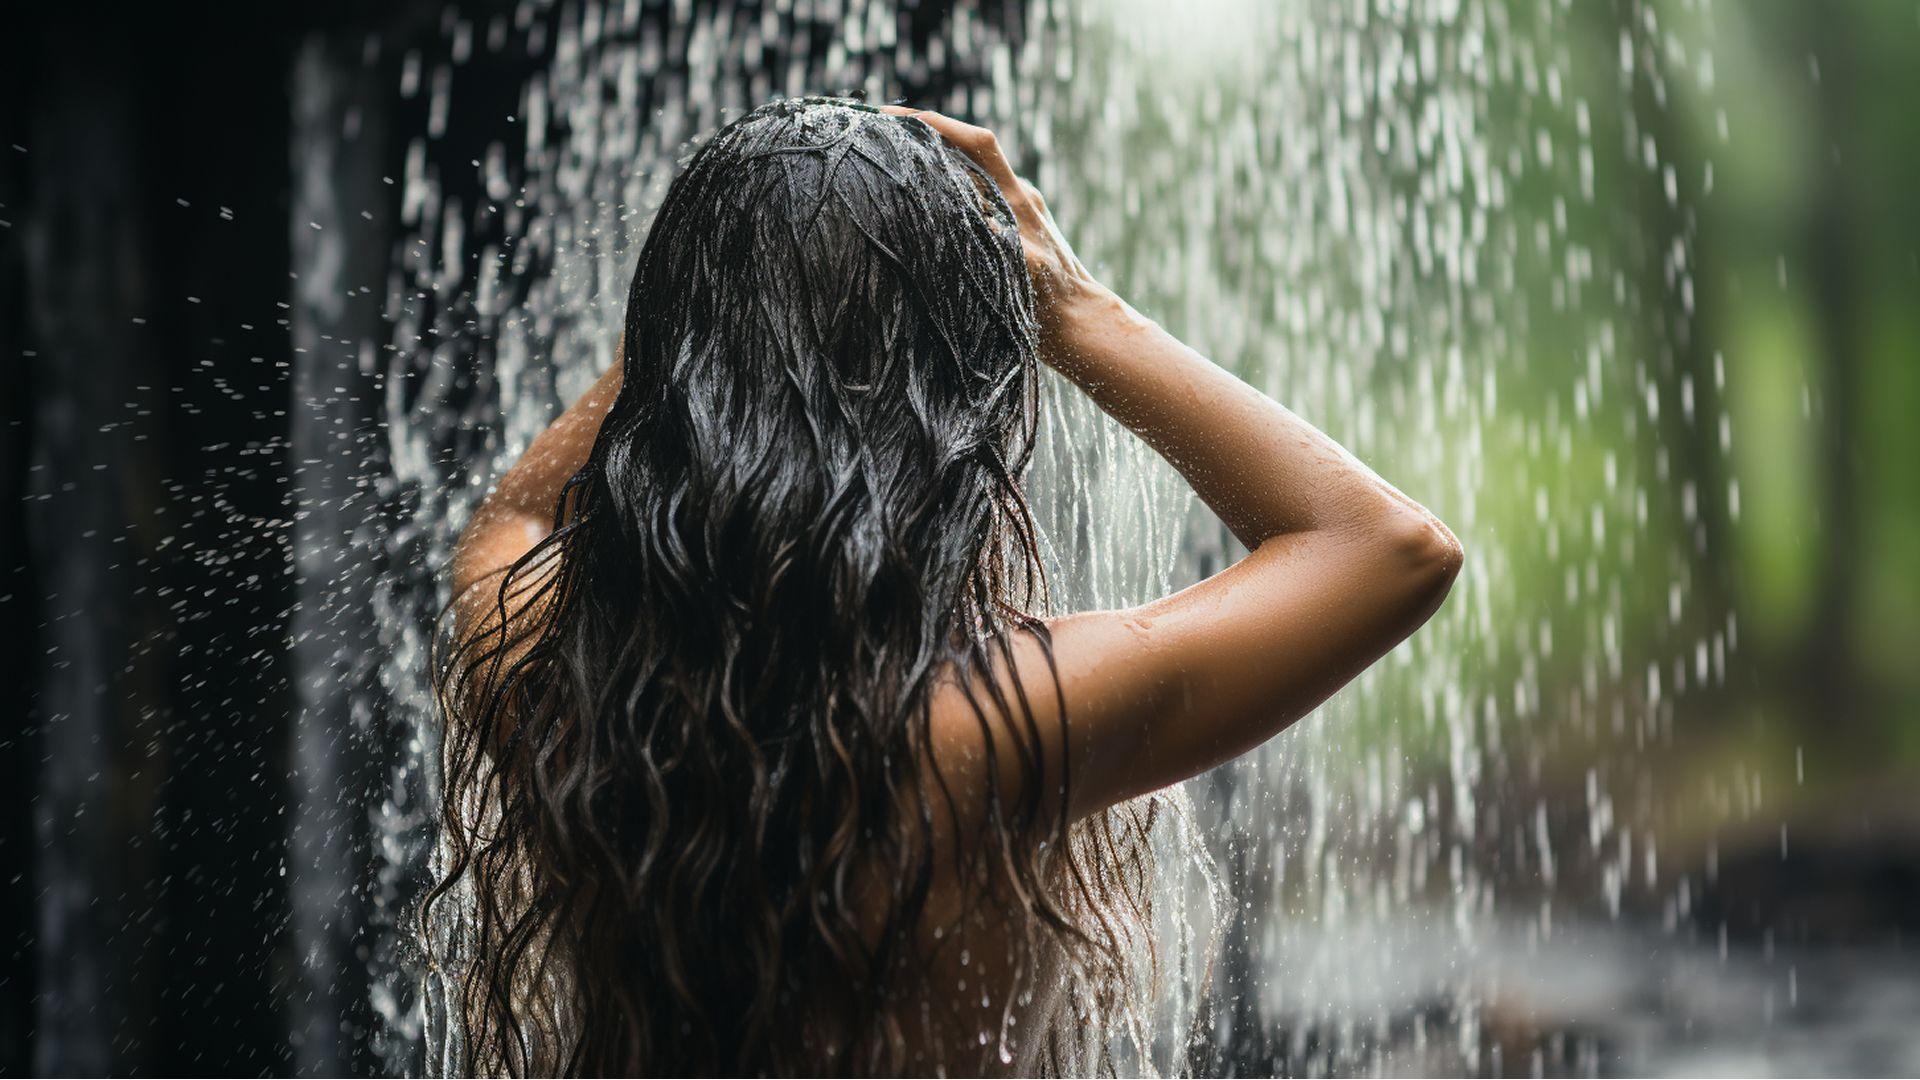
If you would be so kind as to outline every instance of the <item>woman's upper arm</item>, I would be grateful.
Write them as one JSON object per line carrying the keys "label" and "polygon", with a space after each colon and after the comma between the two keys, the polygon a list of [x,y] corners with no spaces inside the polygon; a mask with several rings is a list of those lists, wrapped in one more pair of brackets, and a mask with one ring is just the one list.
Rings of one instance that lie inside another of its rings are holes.
{"label": "woman's upper arm", "polygon": [[[1371,529],[1306,531],[1275,536],[1238,564],[1190,588],[1132,610],[1076,614],[1049,623],[1061,699],[1065,702],[1072,811],[1076,817],[1195,775],[1254,748],[1306,714],[1426,621],[1444,597],[1461,560],[1453,536],[1424,513],[1409,512]],[[1029,648],[1016,652],[1019,677],[1034,701],[1054,701],[1045,661]]]}

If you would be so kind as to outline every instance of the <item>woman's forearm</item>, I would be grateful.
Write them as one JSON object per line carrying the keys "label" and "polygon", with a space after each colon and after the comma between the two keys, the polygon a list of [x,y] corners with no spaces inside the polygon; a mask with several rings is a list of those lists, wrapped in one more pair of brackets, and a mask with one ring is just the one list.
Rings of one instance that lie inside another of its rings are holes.
{"label": "woman's forearm", "polygon": [[889,105],[881,111],[923,121],[974,160],[996,182],[1016,218],[1036,299],[1042,351],[1047,361],[1170,461],[1250,550],[1278,535],[1303,532],[1358,533],[1412,543],[1408,549],[1442,563],[1459,563],[1458,543],[1434,517],[1381,479],[1322,432],[1203,357],[1130,308],[1089,274],[1057,227],[1041,193],[1014,173],[992,132],[931,112]]}
{"label": "woman's forearm", "polygon": [[618,352],[614,362],[586,393],[534,439],[518,461],[502,476],[469,521],[455,552],[453,570],[455,592],[511,564],[551,531],[560,495],[567,481],[587,462],[603,420],[619,394],[623,364]]}
{"label": "woman's forearm", "polygon": [[1104,288],[1092,285],[1057,300],[1041,342],[1047,361],[1173,464],[1241,542],[1251,549],[1276,535],[1316,530],[1367,530],[1382,527],[1437,528],[1441,541],[1452,544],[1452,536],[1418,504],[1404,496],[1320,430],[1184,344]]}
{"label": "woman's forearm", "polygon": [[483,506],[534,514],[549,520],[553,517],[559,495],[566,482],[587,462],[603,420],[618,395],[622,379],[622,364],[619,359],[573,404],[536,437],[519,460],[503,475]]}

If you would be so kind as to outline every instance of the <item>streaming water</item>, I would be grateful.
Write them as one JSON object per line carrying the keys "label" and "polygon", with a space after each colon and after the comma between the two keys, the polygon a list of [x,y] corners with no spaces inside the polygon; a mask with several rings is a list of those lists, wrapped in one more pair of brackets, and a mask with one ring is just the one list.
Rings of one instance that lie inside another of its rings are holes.
{"label": "streaming water", "polygon": [[[1213,970],[1213,1019],[1195,1068],[1348,1072],[1497,1066],[1503,1043],[1488,1027],[1487,950],[1536,948],[1553,939],[1556,909],[1608,919],[1633,895],[1683,918],[1695,866],[1666,864],[1646,839],[1648,804],[1627,800],[1682,700],[1723,680],[1738,630],[1711,567],[1740,492],[1714,483],[1733,435],[1720,405],[1726,368],[1693,344],[1692,204],[1712,193],[1712,162],[1671,157],[1672,96],[1714,93],[1711,7],[1398,0],[1197,0],[958,5],[943,24],[884,0],[634,3],[523,4],[510,18],[446,17],[436,47],[408,54],[398,92],[422,117],[400,177],[403,232],[386,291],[390,335],[365,353],[386,366],[387,503],[402,510],[375,605],[384,640],[381,712],[407,734],[386,775],[392,795],[378,810],[385,947],[373,953],[389,1068],[417,1069],[425,1029],[448,1025],[413,989],[398,915],[416,894],[430,850],[434,735],[426,681],[427,613],[443,594],[433,576],[484,486],[609,360],[637,244],[690,139],[771,96],[857,89],[989,121],[1042,189],[1084,260],[1107,281],[1190,343],[1319,424],[1454,526],[1469,553],[1455,596],[1427,628],[1297,728],[1247,759],[1187,785],[1197,829],[1232,893],[1231,918],[1212,926],[1199,874],[1169,888],[1189,972],[1157,1032],[1158,1068],[1172,1067],[1193,973]],[[1062,384],[1052,383],[1033,489],[1061,607],[1136,603],[1220,569],[1239,552],[1169,468]],[[451,119],[476,122],[458,73],[507,54],[526,58],[511,94],[489,91],[498,136],[468,166],[435,150]],[[1553,787],[1553,761],[1588,762],[1583,782]],[[448,170],[466,167],[482,198],[449,195]],[[1577,1045],[1558,1067],[1588,1069]]]}

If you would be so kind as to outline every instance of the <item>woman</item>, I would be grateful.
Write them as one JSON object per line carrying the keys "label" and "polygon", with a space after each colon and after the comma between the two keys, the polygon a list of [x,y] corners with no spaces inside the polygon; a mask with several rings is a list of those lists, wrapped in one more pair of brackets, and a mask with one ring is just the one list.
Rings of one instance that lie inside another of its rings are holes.
{"label": "woman", "polygon": [[[620,360],[507,471],[467,526],[453,561],[453,649],[439,669],[449,725],[445,786],[447,870],[437,897],[463,896],[452,1006],[466,1028],[459,1066],[480,1071],[617,1073],[1026,1072],[1106,1068],[1104,1023],[1137,991],[1152,882],[1140,797],[1252,750],[1313,708],[1433,614],[1462,562],[1447,528],[1311,426],[1174,339],[1088,276],[1033,187],[1016,177],[989,132],[931,112],[813,100],[767,105],[724,129],[695,154],[659,209],[632,281]],[[1252,553],[1206,582],[1135,609],[1040,617],[1038,553],[1020,482],[1034,439],[1038,362],[1051,365],[1170,461]]]}

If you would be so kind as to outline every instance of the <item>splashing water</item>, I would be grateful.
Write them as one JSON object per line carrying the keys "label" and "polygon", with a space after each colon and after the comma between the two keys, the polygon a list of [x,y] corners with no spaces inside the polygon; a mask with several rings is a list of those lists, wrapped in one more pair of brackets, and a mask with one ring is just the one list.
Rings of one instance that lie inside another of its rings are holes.
{"label": "splashing water", "polygon": [[[435,738],[426,664],[428,617],[445,595],[433,576],[486,485],[611,359],[634,255],[688,142],[770,96],[858,90],[978,119],[994,126],[1094,272],[1185,340],[1324,428],[1451,524],[1469,551],[1461,585],[1433,622],[1308,721],[1248,758],[1187,785],[1192,826],[1226,877],[1233,918],[1216,920],[1201,864],[1169,889],[1167,936],[1182,972],[1152,1023],[1153,1068],[1178,1068],[1198,984],[1213,972],[1210,1019],[1190,1068],[1334,1072],[1497,1067],[1475,959],[1494,937],[1552,938],[1554,905],[1616,917],[1634,889],[1684,916],[1691,881],[1644,840],[1650,809],[1616,801],[1636,781],[1635,756],[1664,737],[1679,699],[1723,681],[1737,629],[1711,567],[1739,490],[1706,491],[1675,460],[1721,462],[1729,448],[1721,359],[1695,356],[1690,203],[1711,193],[1711,163],[1667,158],[1669,94],[1712,94],[1709,4],[1678,4],[1669,28],[1654,10],[1402,0],[1030,3],[1022,16],[962,3],[939,26],[885,1],[525,6],[480,24],[449,14],[434,47],[407,55],[397,92],[424,112],[398,181],[403,230],[386,290],[390,336],[362,353],[386,363],[387,505],[398,509],[375,602],[385,646],[378,708],[402,733],[377,812],[384,947],[373,953],[387,1067],[417,1069],[432,1009],[411,988],[403,922],[430,858]],[[1055,379],[1031,485],[1060,607],[1135,604],[1219,570],[1240,552],[1165,463]],[[490,53],[526,57],[486,153],[470,161],[446,161],[438,140],[466,105],[457,74]],[[1548,751],[1587,746],[1583,804],[1545,797]],[[475,169],[480,199],[449,194],[455,169]],[[458,1032],[438,1031],[431,1062],[457,1045]]]}

